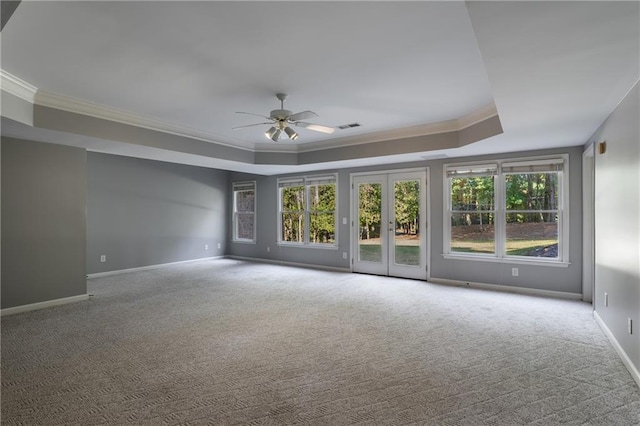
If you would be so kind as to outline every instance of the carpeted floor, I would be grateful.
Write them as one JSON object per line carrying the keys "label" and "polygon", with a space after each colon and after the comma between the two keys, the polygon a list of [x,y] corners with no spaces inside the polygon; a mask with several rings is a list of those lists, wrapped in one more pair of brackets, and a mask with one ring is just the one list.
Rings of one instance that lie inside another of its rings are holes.
{"label": "carpeted floor", "polygon": [[435,285],[417,281],[285,267],[225,259],[199,262],[89,280],[91,300],[2,318],[2,424],[48,425],[77,424],[315,424],[540,425],[567,424],[640,425],[640,391],[593,318],[590,305],[579,302]]}

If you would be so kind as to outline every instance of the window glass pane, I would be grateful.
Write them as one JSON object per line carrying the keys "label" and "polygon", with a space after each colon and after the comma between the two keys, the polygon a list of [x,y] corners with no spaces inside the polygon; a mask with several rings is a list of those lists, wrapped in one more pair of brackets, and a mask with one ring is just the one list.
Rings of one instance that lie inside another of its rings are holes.
{"label": "window glass pane", "polygon": [[296,242],[300,243],[304,242],[304,213],[282,213],[282,230],[281,241],[286,242]]}
{"label": "window glass pane", "polygon": [[358,219],[359,223],[358,242],[358,260],[378,263],[382,262],[381,220],[381,191],[382,187],[380,183],[363,183],[358,185],[359,202]]}
{"label": "window glass pane", "polygon": [[537,173],[511,174],[505,175],[506,193],[506,210],[557,210],[559,197],[558,184],[558,173],[552,172],[547,173]]}
{"label": "window glass pane", "polygon": [[487,253],[491,254],[495,253],[495,226],[493,213],[453,213],[451,216],[451,239],[450,246],[451,252],[478,253]]}
{"label": "window glass pane", "polygon": [[233,240],[255,241],[255,222],[254,220],[256,191],[255,190],[255,182],[235,182],[233,186],[234,201],[233,206]]}
{"label": "window glass pane", "polygon": [[457,211],[494,210],[494,176],[482,176],[480,177],[473,177],[451,178],[451,211]]}
{"label": "window glass pane", "polygon": [[314,185],[310,186],[310,211],[335,211],[335,184],[324,184],[322,185]]}
{"label": "window glass pane", "polygon": [[394,210],[395,224],[394,241],[395,251],[394,264],[417,266],[420,264],[420,232],[419,228],[420,180],[394,181]]}
{"label": "window glass pane", "polygon": [[312,212],[309,216],[309,242],[316,244],[335,244],[335,217],[334,213],[322,213]]}
{"label": "window glass pane", "polygon": [[556,213],[508,213],[506,216],[506,255],[558,258],[558,221]]}
{"label": "window glass pane", "polygon": [[304,211],[305,207],[304,195],[305,191],[305,186],[292,186],[288,187],[282,188],[282,212],[289,211],[299,212]]}
{"label": "window glass pane", "polygon": [[236,218],[236,223],[237,227],[236,232],[236,239],[243,239],[254,240],[254,212],[249,213],[237,213]]}
{"label": "window glass pane", "polygon": [[253,190],[243,191],[236,192],[236,211],[254,211],[255,193]]}

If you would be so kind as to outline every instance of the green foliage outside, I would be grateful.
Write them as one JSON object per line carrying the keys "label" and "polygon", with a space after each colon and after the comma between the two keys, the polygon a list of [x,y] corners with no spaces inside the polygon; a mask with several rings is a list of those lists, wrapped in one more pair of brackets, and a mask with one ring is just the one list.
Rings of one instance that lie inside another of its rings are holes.
{"label": "green foliage outside", "polygon": [[[419,182],[415,180],[395,182],[394,187],[395,205],[394,203],[395,225],[396,233],[411,234],[415,235],[419,233],[420,193]],[[381,184],[377,183],[365,183],[359,185],[359,212],[360,240],[366,240],[380,237],[381,225],[382,190]]]}
{"label": "green foliage outside", "polygon": [[[526,173],[505,175],[506,241],[506,255],[535,256],[556,256],[557,252],[545,250],[543,255],[541,249],[557,244],[558,173]],[[493,176],[451,178],[451,249],[455,252],[484,253],[495,253],[495,238],[494,234],[495,216],[495,181]]]}
{"label": "green foliage outside", "polygon": [[[304,185],[286,187],[282,188],[282,241],[304,243],[307,231],[309,235],[309,243],[335,243],[335,223],[336,191],[335,184],[320,184],[318,185],[309,185],[309,200],[305,199],[306,191]],[[308,212],[309,219],[308,230],[306,230],[305,216]]]}

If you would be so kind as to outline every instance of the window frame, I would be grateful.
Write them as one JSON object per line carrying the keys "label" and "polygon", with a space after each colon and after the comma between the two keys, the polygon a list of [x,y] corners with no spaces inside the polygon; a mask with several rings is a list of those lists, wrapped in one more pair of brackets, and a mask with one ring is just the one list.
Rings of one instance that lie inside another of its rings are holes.
{"label": "window frame", "polygon": [[[339,210],[338,205],[339,196],[338,173],[329,173],[331,174],[314,175],[291,177],[278,178],[276,183],[277,197],[277,245],[284,246],[303,247],[338,250],[338,237],[339,223],[338,214]],[[312,210],[310,191],[310,187],[322,181],[331,181],[335,188],[335,207],[333,212],[334,218],[334,239],[333,243],[314,243],[310,241],[310,215],[313,213],[329,213],[329,211],[319,210]],[[287,187],[296,186],[304,186],[304,209],[301,211],[304,217],[303,221],[304,237],[302,242],[286,241],[282,239],[283,224],[282,221],[283,209],[282,188]]]}
{"label": "window frame", "polygon": [[[232,242],[237,243],[255,244],[257,240],[257,184],[255,180],[251,181],[232,182]],[[238,213],[240,213],[237,209],[237,194],[240,192],[248,191],[252,189],[254,194],[253,211],[252,210],[253,218],[253,235],[251,239],[238,237]]]}
{"label": "window frame", "polygon": [[[479,162],[452,163],[443,165],[443,257],[447,259],[456,259],[503,263],[532,264],[560,267],[569,267],[569,236],[570,220],[569,207],[570,203],[569,180],[569,154],[554,155],[503,159]],[[558,222],[558,258],[548,258],[511,255],[506,254],[506,214],[516,212],[506,210],[506,175],[515,173],[507,171],[507,167],[522,167],[543,165],[552,163],[561,164],[560,170],[554,171],[558,173],[558,204],[557,208]],[[486,167],[488,163],[497,165],[497,173],[494,179],[495,233],[495,254],[451,252],[451,185],[449,171]]]}

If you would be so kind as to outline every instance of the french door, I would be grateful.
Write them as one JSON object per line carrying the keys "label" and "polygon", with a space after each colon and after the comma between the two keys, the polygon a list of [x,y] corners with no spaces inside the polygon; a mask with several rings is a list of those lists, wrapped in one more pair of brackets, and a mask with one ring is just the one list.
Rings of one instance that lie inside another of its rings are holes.
{"label": "french door", "polygon": [[353,271],[372,274],[421,279],[427,279],[426,226],[426,171],[421,171],[408,172],[386,173],[353,176],[352,184],[352,237]]}

